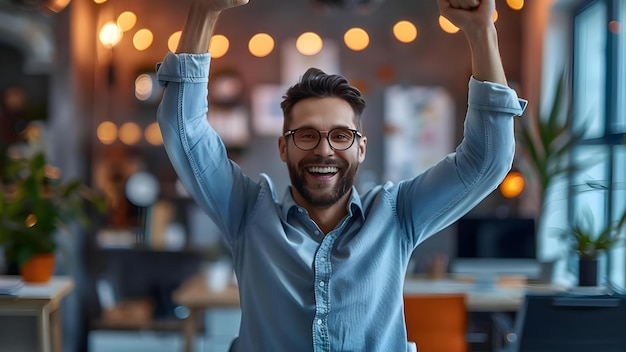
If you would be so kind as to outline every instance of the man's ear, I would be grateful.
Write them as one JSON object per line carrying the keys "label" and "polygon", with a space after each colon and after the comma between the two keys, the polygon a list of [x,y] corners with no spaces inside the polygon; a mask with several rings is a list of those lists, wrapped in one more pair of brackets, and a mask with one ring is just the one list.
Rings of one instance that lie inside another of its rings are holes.
{"label": "man's ear", "polygon": [[360,138],[360,139],[358,147],[358,159],[357,159],[359,164],[363,162],[365,159],[366,151],[367,137],[364,136]]}
{"label": "man's ear", "polygon": [[286,139],[284,136],[280,136],[278,139],[278,146],[280,157],[283,162],[287,162],[287,149],[286,151],[287,143]]}

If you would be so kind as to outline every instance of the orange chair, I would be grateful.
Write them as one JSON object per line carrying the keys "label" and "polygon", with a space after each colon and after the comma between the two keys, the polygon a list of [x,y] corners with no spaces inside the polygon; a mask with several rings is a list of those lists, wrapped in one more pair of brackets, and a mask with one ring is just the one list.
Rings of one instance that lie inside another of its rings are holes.
{"label": "orange chair", "polygon": [[466,307],[465,294],[433,294],[431,295],[404,295],[404,309],[408,340],[416,343],[419,352],[468,352],[466,337],[468,318]]}

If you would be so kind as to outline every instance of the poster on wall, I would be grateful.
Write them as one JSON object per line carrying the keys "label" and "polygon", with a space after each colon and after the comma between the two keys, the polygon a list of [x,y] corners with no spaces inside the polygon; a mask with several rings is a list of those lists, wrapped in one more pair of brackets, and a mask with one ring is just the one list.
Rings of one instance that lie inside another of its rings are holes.
{"label": "poster on wall", "polygon": [[283,115],[280,105],[282,98],[286,91],[287,87],[275,84],[263,84],[253,87],[251,98],[252,110],[252,127],[255,134],[261,136],[278,136],[282,133],[283,121]]}
{"label": "poster on wall", "polygon": [[426,170],[454,150],[454,137],[455,133],[454,118],[454,102],[450,95],[443,89],[438,87],[406,86],[395,85],[387,88],[384,94],[384,119],[385,123],[384,148],[384,178],[394,182],[413,177]]}

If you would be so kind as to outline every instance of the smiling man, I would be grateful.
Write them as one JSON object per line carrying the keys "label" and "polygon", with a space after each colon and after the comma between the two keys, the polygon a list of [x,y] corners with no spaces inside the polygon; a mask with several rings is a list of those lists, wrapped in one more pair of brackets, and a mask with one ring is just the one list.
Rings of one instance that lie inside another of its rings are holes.
{"label": "smiling man", "polygon": [[177,52],[167,54],[158,71],[158,79],[166,88],[158,113],[158,119],[168,154],[179,176],[194,199],[218,226],[231,253],[239,287],[242,317],[238,336],[230,348],[234,351],[416,351],[415,344],[407,340],[403,309],[403,288],[406,269],[413,250],[426,239],[457,220],[496,188],[511,167],[514,151],[513,117],[522,113],[525,105],[507,85],[498,49],[496,29],[492,22],[495,0],[437,0],[440,12],[464,32],[470,45],[472,64],[464,137],[455,151],[423,173],[395,184],[387,182],[359,195],[354,185],[358,167],[365,160],[367,140],[362,131],[361,118],[365,104],[360,92],[343,77],[311,68],[286,93],[281,104],[284,116],[283,134],[278,140],[279,152],[289,171],[291,183],[281,199],[277,197],[272,181],[264,175],[259,182],[245,175],[235,162],[229,160],[221,139],[207,121],[207,87],[210,57],[206,50],[220,11],[246,4],[248,0],[193,0]]}

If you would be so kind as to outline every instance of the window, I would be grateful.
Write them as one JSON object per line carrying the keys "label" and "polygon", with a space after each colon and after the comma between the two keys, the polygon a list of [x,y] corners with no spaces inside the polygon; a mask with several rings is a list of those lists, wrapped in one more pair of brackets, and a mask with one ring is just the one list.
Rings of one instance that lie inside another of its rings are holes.
{"label": "window", "polygon": [[[626,36],[622,27],[626,24],[626,3],[622,0],[594,0],[585,2],[584,6],[576,13],[574,20],[574,49],[573,94],[575,117],[575,128],[584,129],[586,138],[582,144],[576,148],[573,157],[575,161],[593,162],[590,166],[570,178],[571,189],[578,189],[572,194],[569,215],[573,220],[583,208],[590,208],[594,217],[595,227],[599,228],[619,218],[626,208]],[[624,246],[619,246],[609,252],[601,266],[601,280],[607,278],[617,285],[624,287],[626,260]],[[587,182],[593,182],[602,186],[582,191],[576,187]]]}

